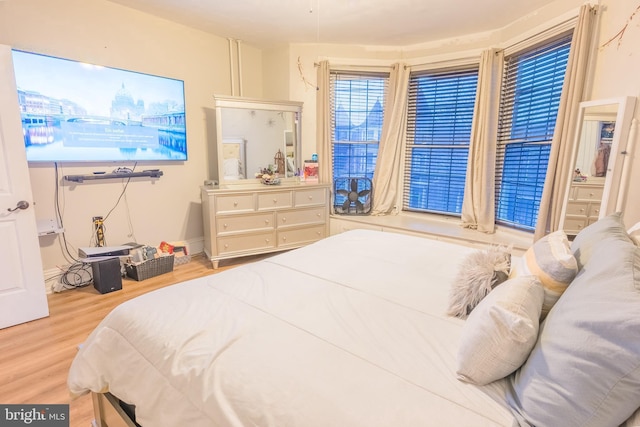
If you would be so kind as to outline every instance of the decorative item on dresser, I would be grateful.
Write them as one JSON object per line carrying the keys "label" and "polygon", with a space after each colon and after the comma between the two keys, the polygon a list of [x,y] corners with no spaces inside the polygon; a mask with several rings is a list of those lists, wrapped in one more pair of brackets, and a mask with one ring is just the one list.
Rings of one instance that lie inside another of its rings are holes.
{"label": "decorative item on dresser", "polygon": [[213,268],[218,268],[218,263],[222,259],[286,250],[303,246],[329,236],[329,186],[324,184],[303,184],[284,182],[278,186],[265,186],[258,183],[252,185],[230,186],[220,188],[208,186],[201,187],[205,241],[205,252],[213,264]]}

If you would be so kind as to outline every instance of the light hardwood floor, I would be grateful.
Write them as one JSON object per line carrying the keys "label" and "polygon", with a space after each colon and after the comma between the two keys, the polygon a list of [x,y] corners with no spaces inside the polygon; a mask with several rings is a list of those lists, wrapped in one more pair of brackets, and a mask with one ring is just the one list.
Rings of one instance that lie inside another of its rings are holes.
{"label": "light hardwood floor", "polygon": [[240,261],[221,263],[220,268],[214,271],[209,261],[203,256],[194,256],[190,263],[174,267],[174,271],[139,282],[129,279],[123,280],[123,289],[102,295],[91,286],[75,289],[53,294],[48,297],[50,316],[42,319],[0,330],[0,404],[70,404],[70,427],[89,427],[94,417],[90,395],[71,400],[66,384],[67,373],[78,347],[104,316],[120,303],[150,291],[183,281],[219,272],[255,258],[248,258]]}

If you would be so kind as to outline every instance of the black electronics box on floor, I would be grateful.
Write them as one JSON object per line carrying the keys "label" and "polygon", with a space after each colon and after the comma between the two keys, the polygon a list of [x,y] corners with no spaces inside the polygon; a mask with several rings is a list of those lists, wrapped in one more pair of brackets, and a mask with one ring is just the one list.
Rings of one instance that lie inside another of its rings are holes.
{"label": "black electronics box on floor", "polygon": [[123,289],[122,288],[122,279],[120,259],[116,257],[108,259],[92,262],[93,284],[95,289],[99,291],[102,295],[103,294]]}

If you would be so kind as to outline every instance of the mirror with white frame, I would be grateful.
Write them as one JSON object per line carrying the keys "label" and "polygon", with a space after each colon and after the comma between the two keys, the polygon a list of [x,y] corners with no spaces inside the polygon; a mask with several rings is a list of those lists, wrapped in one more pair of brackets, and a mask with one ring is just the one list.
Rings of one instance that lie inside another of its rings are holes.
{"label": "mirror with white frame", "polygon": [[302,103],[290,101],[272,101],[230,96],[214,95],[216,111],[216,129],[218,178],[220,185],[229,184],[249,183],[256,178],[256,174],[265,168],[277,172],[281,179],[293,179],[301,166],[300,156],[301,150],[301,119]]}
{"label": "mirror with white frame", "polygon": [[563,204],[561,228],[570,236],[575,235],[584,228],[597,220],[615,211],[621,199],[621,183],[623,179],[623,166],[631,122],[635,106],[635,97],[622,97],[609,99],[583,102],[580,104],[573,155],[573,162]]}

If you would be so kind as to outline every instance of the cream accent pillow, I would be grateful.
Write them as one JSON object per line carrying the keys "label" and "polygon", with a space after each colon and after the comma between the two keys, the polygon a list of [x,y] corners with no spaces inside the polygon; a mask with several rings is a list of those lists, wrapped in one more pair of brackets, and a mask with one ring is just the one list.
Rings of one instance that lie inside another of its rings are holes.
{"label": "cream accent pillow", "polygon": [[640,408],[621,426],[622,427],[640,427]]}
{"label": "cream accent pillow", "polygon": [[484,385],[507,376],[517,370],[526,360],[536,342],[539,328],[539,321],[544,295],[543,286],[535,276],[519,276],[503,283],[487,295],[470,314],[463,327],[457,359],[457,379],[477,385]]}
{"label": "cream accent pillow", "polygon": [[544,302],[540,318],[544,318],[566,289],[578,272],[578,266],[567,237],[564,231],[560,230],[549,234],[538,240],[527,250],[522,258],[512,263],[510,278],[531,275],[537,276],[544,288]]}
{"label": "cream accent pillow", "polygon": [[488,248],[471,253],[461,263],[458,273],[450,291],[448,314],[460,318],[465,318],[476,306],[493,288],[507,279],[509,274],[511,258],[510,247],[502,246],[492,246]]}

